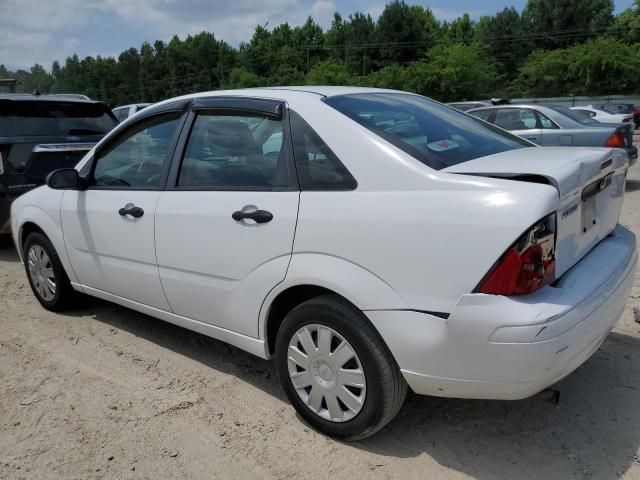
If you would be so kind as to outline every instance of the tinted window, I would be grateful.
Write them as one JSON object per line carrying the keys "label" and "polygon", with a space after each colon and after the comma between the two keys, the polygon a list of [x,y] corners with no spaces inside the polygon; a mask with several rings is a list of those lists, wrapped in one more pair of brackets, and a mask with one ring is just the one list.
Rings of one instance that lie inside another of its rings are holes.
{"label": "tinted window", "polygon": [[94,186],[144,188],[158,188],[160,184],[162,171],[167,158],[168,151],[180,119],[181,113],[175,112],[137,122],[129,127],[112,142],[99,152],[94,172]]}
{"label": "tinted window", "polygon": [[469,112],[469,114],[484,121],[489,121],[490,115],[491,117],[492,110],[477,110],[479,111],[475,111]]}
{"label": "tinted window", "polygon": [[107,105],[77,102],[0,100],[0,136],[46,136],[107,134],[116,124],[116,120],[110,115]]}
{"label": "tinted window", "polygon": [[113,110],[113,112],[119,122],[123,121],[128,117],[129,107],[124,107],[126,108],[121,108]]}
{"label": "tinted window", "polygon": [[293,137],[295,162],[300,184],[301,190],[353,190],[358,186],[356,181],[336,156],[319,136],[296,112],[290,113]]}
{"label": "tinted window", "polygon": [[543,114],[539,112],[537,112],[538,117],[539,117],[541,128],[546,129],[557,129],[558,127],[556,124]]}
{"label": "tinted window", "polygon": [[537,122],[535,114],[531,109],[522,109],[510,108],[508,109],[501,109],[497,110],[495,119],[493,123],[498,126],[506,130],[528,130],[537,128]]}
{"label": "tinted window", "polygon": [[569,109],[564,107],[556,106],[548,106],[553,110],[564,115],[581,124],[585,125],[589,125],[600,124],[588,116],[582,114],[577,111]]}
{"label": "tinted window", "polygon": [[582,115],[589,117],[595,117],[595,113],[591,111],[587,110],[577,109],[573,109],[572,111],[576,112]]}
{"label": "tinted window", "polygon": [[329,97],[324,101],[331,106],[405,151],[432,168],[440,169],[477,158],[506,151],[531,146],[528,142],[472,117],[461,113],[421,96],[401,93],[370,93]]}
{"label": "tinted window", "polygon": [[286,161],[283,146],[283,121],[257,115],[224,115],[217,113],[204,113],[198,115],[193,126],[185,151],[178,179],[178,186],[186,188],[243,188],[270,189],[287,183]]}

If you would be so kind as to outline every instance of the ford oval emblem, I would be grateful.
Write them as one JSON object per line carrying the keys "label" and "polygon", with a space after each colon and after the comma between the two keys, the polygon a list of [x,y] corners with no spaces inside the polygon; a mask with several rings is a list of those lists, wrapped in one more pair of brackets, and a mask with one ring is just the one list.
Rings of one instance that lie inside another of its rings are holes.
{"label": "ford oval emblem", "polygon": [[67,142],[68,141],[74,142],[82,140],[82,138],[78,136],[68,136],[67,138]]}

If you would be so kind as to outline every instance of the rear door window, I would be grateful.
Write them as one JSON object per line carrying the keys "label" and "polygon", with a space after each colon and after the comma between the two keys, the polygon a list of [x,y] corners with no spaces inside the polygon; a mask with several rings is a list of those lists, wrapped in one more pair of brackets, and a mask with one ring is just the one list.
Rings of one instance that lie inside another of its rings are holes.
{"label": "rear door window", "polygon": [[121,122],[125,120],[128,116],[129,109],[128,107],[124,107],[122,108],[114,109],[113,112],[119,122]]}
{"label": "rear door window", "polygon": [[559,127],[551,120],[546,116],[540,112],[536,112],[538,116],[540,123],[541,128],[544,129],[558,129]]}
{"label": "rear door window", "polygon": [[192,128],[182,161],[177,184],[178,188],[195,189],[244,189],[269,190],[279,186],[285,186],[288,180],[284,147],[284,121],[257,114],[224,114],[204,111],[197,116]]}
{"label": "rear door window", "polygon": [[469,114],[484,121],[488,122],[490,117],[493,110],[487,109],[489,110],[480,110],[469,112]]}
{"label": "rear door window", "polygon": [[37,136],[86,135],[103,135],[110,131],[117,123],[106,105],[98,103],[44,101],[10,100],[0,100],[0,136]]}
{"label": "rear door window", "polygon": [[508,108],[508,109],[497,109],[494,124],[506,130],[529,130],[537,128],[537,121],[535,113],[529,109]]}

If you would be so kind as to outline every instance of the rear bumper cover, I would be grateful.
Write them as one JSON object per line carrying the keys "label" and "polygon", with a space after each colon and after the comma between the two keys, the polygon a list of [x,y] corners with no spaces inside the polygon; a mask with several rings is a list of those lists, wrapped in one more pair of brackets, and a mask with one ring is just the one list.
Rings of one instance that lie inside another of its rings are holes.
{"label": "rear bumper cover", "polygon": [[406,311],[369,311],[365,312],[387,343],[410,387],[419,394],[449,397],[498,399],[521,399],[532,395],[560,380],[585,362],[599,347],[622,314],[635,278],[637,259],[635,235],[619,225],[612,233],[553,285],[527,296],[509,297],[478,294],[463,295],[447,320],[423,313]]}

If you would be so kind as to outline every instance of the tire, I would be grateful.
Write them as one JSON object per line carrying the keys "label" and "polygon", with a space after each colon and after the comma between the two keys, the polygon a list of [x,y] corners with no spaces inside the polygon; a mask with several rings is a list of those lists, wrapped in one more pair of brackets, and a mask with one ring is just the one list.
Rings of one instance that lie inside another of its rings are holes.
{"label": "tire", "polygon": [[[32,232],[25,241],[23,250],[25,269],[30,286],[37,299],[44,308],[53,311],[60,311],[69,306],[74,295],[74,291],[57,253],[48,238],[40,232]],[[46,279],[52,280],[54,284],[53,292],[49,284]]]}
{"label": "tire", "polygon": [[278,331],[275,350],[277,370],[287,397],[302,418],[315,429],[326,435],[352,441],[361,440],[375,433],[393,419],[400,409],[406,396],[407,385],[394,359],[377,332],[359,310],[337,295],[322,295],[302,303],[288,313]]}

